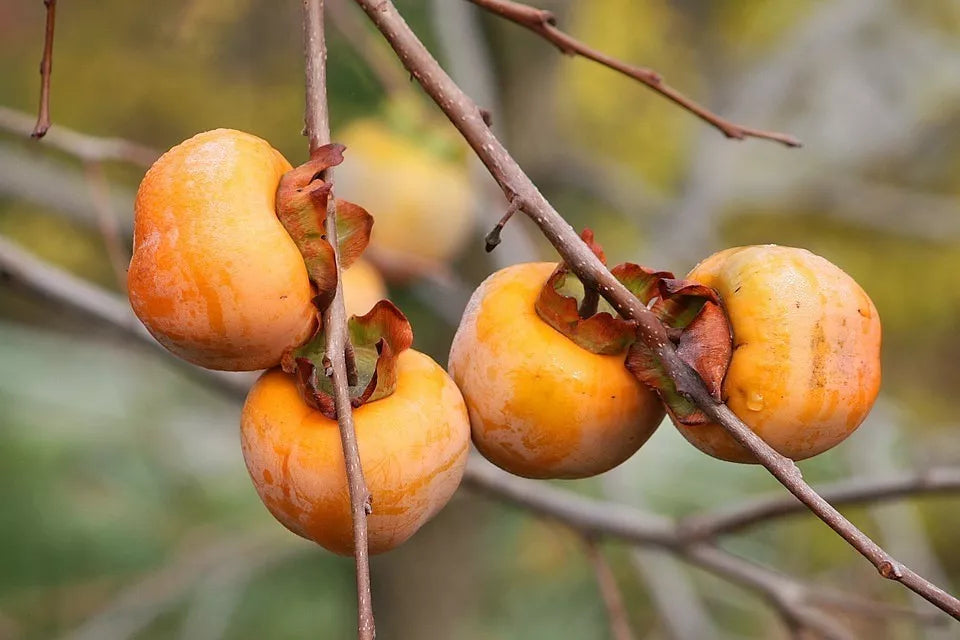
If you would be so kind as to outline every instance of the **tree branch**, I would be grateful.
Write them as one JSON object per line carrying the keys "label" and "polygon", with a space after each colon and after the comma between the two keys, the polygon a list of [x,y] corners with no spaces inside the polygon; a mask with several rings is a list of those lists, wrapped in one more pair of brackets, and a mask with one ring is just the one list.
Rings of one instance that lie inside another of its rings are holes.
{"label": "tree branch", "polygon": [[526,28],[553,44],[564,54],[584,57],[636,80],[690,112],[717,129],[727,137],[740,140],[750,137],[775,141],[789,147],[800,147],[802,142],[787,134],[756,129],[737,124],[725,119],[692,100],[664,82],[660,74],[648,68],[628,64],[592,48],[556,27],[556,19],[552,12],[508,0],[469,0],[473,4]]}
{"label": "tree branch", "polygon": [[[323,321],[336,409],[350,497],[352,516],[358,604],[358,639],[373,640],[375,636],[375,623],[372,606],[367,528],[367,515],[372,511],[369,491],[364,479],[354,426],[348,384],[348,350],[351,355],[339,262],[336,220],[336,202],[331,189],[325,225],[328,242],[333,246],[337,272],[337,283],[333,301],[323,312]],[[324,29],[324,0],[303,0],[303,30],[305,65],[306,99],[305,121],[311,154],[320,147],[330,143],[330,132],[326,90],[326,61],[327,53]],[[333,172],[328,169],[321,178],[333,185]]]}
{"label": "tree branch", "polygon": [[46,8],[45,38],[42,58],[40,66],[41,86],[39,109],[37,120],[30,137],[38,139],[43,137],[51,125],[49,101],[51,80],[53,47],[55,20],[56,0],[43,0]]}
{"label": "tree branch", "polygon": [[[41,144],[57,149],[87,162],[120,161],[147,168],[160,156],[160,152],[147,146],[120,138],[100,137],[77,132],[58,124],[57,128],[45,135]],[[32,118],[25,113],[0,105],[0,130],[6,131],[12,134],[26,136],[30,133]]]}
{"label": "tree branch", "polygon": [[[900,608],[817,586],[809,586],[691,537],[670,519],[629,507],[584,497],[540,483],[506,474],[479,457],[471,457],[464,480],[465,486],[543,517],[560,523],[586,536],[616,538],[634,545],[659,547],[722,578],[750,589],[768,601],[790,623],[814,630],[825,638],[850,638],[849,634],[841,633],[831,621],[821,622],[824,614],[814,607],[824,605],[858,614],[916,617],[916,613],[908,608]],[[922,618],[924,622],[939,621],[943,617],[931,611],[936,618],[926,615]]]}
{"label": "tree branch", "polygon": [[517,195],[523,202],[521,209],[531,218],[587,287],[594,287],[623,317],[636,321],[638,337],[655,353],[679,391],[696,403],[711,420],[721,425],[792,493],[874,565],[883,576],[900,582],[960,621],[960,601],[898,562],[858,529],[805,483],[796,464],[770,447],[746,425],[725,405],[716,403],[698,375],[680,359],[663,326],[652,313],[615,278],[581,240],[573,229],[544,197],[486,125],[481,110],[449,77],[409,27],[389,0],[355,0],[367,13],[393,47],[406,68],[440,107],[482,160],[510,200]]}

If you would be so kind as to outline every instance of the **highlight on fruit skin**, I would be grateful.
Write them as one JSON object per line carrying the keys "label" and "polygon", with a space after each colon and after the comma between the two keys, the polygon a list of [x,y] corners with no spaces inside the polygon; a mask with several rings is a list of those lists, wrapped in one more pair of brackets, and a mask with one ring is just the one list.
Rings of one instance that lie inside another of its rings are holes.
{"label": "highlight on fruit skin", "polygon": [[599,355],[580,347],[545,322],[536,314],[535,303],[541,289],[557,265],[553,263],[529,263],[510,266],[488,277],[473,294],[454,339],[449,358],[449,371],[462,391],[469,411],[473,440],[478,450],[494,464],[514,474],[534,478],[584,478],[607,471],[629,458],[651,436],[665,414],[656,395],[636,380],[624,367],[625,354]]}
{"label": "highlight on fruit skin", "polygon": [[[372,496],[373,512],[368,518],[369,552],[384,553],[407,540],[448,502],[460,483],[467,460],[470,432],[467,412],[461,394],[446,372],[427,356],[408,348],[399,355],[399,381],[393,394],[354,409],[353,415],[364,478]],[[269,511],[288,529],[338,554],[352,555],[353,539],[350,503],[338,424],[303,403],[292,376],[275,369],[264,373],[249,393],[241,417],[242,449],[246,465],[257,491]]]}
{"label": "highlight on fruit skin", "polygon": [[133,254],[128,274],[129,299],[137,316],[159,342],[179,357],[206,368],[228,370],[255,370],[276,366],[285,350],[308,339],[316,327],[313,293],[301,255],[275,214],[275,196],[280,177],[292,168],[282,155],[261,138],[236,130],[218,129],[194,136],[169,150],[148,170],[139,187],[135,205]]}
{"label": "highlight on fruit skin", "polygon": [[[851,277],[827,260],[804,249],[767,245],[732,248],[712,255],[692,270],[687,277],[718,290],[732,326],[734,352],[723,383],[723,398],[733,412],[779,453],[795,460],[805,459],[830,449],[852,434],[869,412],[879,391],[881,376],[881,327],[878,313],[868,295]],[[698,448],[714,457],[735,462],[756,462],[719,424],[676,425],[683,436]]]}
{"label": "highlight on fruit skin", "polygon": [[352,123],[335,135],[346,147],[346,162],[336,170],[337,194],[362,206],[377,217],[371,240],[371,250],[382,255],[384,264],[403,262],[405,257],[424,264],[445,262],[455,257],[469,239],[473,226],[473,200],[466,164],[439,157],[413,139],[392,131],[388,125],[378,120],[362,119]]}

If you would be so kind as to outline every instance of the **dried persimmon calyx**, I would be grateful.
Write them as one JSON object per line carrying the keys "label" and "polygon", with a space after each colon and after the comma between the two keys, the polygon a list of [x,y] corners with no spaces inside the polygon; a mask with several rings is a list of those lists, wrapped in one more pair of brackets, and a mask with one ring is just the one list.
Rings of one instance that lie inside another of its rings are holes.
{"label": "dried persimmon calyx", "polygon": [[[348,387],[351,403],[355,408],[388,396],[395,390],[397,382],[397,360],[401,352],[409,348],[413,340],[412,328],[404,314],[391,301],[381,300],[366,315],[350,317],[347,324],[348,338],[353,346],[357,375],[356,383]],[[282,364],[283,370],[294,375],[302,398],[307,405],[319,411],[328,418],[336,419],[333,384],[327,373],[329,362],[326,353],[326,335],[322,327],[309,342],[285,355]]]}
{"label": "dried persimmon calyx", "polygon": [[[613,268],[612,273],[645,304],[650,305],[651,310],[667,328],[681,359],[698,373],[717,402],[722,402],[722,385],[732,354],[732,336],[729,322],[718,293],[709,287],[693,281],[673,278],[673,274],[666,272],[653,272],[638,265],[626,263]],[[695,425],[710,422],[706,416],[676,385],[667,373],[658,355],[645,343],[639,339],[631,344],[625,365],[641,382],[656,390],[673,418],[682,424]]]}
{"label": "dried persimmon calyx", "polygon": [[[332,186],[321,178],[325,170],[342,163],[345,146],[338,144],[330,144],[319,148],[312,155],[310,160],[282,176],[276,194],[276,210],[278,218],[299,249],[309,276],[316,289],[315,304],[321,312],[328,307],[333,298],[337,283],[337,266],[333,248],[327,239],[325,225]],[[360,206],[337,198],[336,213],[338,252],[341,268],[347,268],[358,259],[368,245],[374,218]]]}

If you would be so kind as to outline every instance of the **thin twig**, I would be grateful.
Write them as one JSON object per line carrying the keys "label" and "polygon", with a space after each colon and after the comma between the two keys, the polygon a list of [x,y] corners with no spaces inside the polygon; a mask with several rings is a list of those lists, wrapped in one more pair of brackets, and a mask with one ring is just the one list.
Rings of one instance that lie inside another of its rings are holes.
{"label": "thin twig", "polygon": [[43,137],[51,126],[50,107],[50,93],[54,32],[55,22],[56,0],[44,0],[46,11],[45,33],[43,53],[40,66],[41,84],[39,111],[35,127],[31,133],[31,137],[38,139]]}
{"label": "thin twig", "polygon": [[629,619],[622,595],[613,572],[595,539],[584,536],[583,541],[586,555],[593,569],[606,610],[610,626],[611,636],[614,640],[634,640],[635,636],[630,626]]}
{"label": "thin twig", "polygon": [[[347,476],[352,516],[358,604],[358,639],[371,640],[375,637],[375,624],[372,606],[367,528],[367,516],[371,511],[370,493],[364,479],[353,419],[348,384],[347,348],[349,342],[339,263],[336,218],[336,203],[331,191],[325,224],[328,241],[333,246],[337,271],[337,283],[333,302],[323,311],[323,324],[326,336],[327,355],[331,364],[335,404]],[[326,84],[326,61],[327,53],[324,29],[324,0],[303,0],[303,27],[306,91],[305,123],[311,154],[320,147],[330,143],[330,131]],[[333,173],[328,170],[322,178],[329,183],[333,184]]]}
{"label": "thin twig", "polygon": [[513,197],[509,203],[507,210],[494,227],[485,237],[485,249],[488,253],[493,251],[502,241],[501,234],[503,229],[516,212],[522,208],[522,200],[517,197]]}
{"label": "thin twig", "polygon": [[532,31],[557,47],[562,53],[587,58],[636,80],[685,109],[716,128],[729,138],[741,140],[750,137],[771,140],[789,147],[800,147],[802,142],[787,134],[756,129],[737,124],[725,119],[687,97],[664,82],[660,74],[648,68],[628,64],[599,51],[574,38],[556,27],[556,19],[552,12],[508,0],[469,0],[473,4],[522,26]]}
{"label": "thin twig", "polygon": [[884,577],[900,582],[960,621],[960,601],[893,558],[850,522],[806,484],[797,465],[771,448],[725,405],[717,404],[697,373],[681,359],[656,316],[617,280],[541,193],[484,122],[478,107],[449,77],[406,23],[390,0],[355,0],[380,29],[407,69],[444,112],[481,159],[508,197],[519,196],[524,200],[523,210],[537,225],[587,287],[594,287],[623,317],[635,320],[638,336],[654,353],[679,391],[700,407],[711,420],[719,424],[792,493],[874,565]]}

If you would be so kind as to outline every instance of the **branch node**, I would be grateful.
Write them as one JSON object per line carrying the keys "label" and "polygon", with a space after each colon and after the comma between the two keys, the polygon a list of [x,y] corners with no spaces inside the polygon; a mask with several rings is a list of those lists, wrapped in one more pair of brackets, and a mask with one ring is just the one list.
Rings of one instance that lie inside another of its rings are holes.
{"label": "branch node", "polygon": [[878,570],[884,578],[895,580],[900,580],[903,576],[903,567],[898,563],[891,560],[885,560],[879,564]]}

